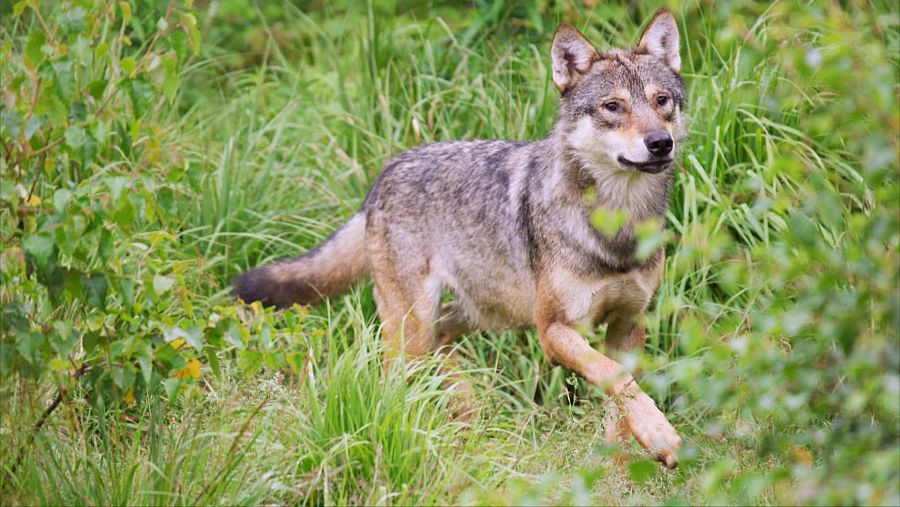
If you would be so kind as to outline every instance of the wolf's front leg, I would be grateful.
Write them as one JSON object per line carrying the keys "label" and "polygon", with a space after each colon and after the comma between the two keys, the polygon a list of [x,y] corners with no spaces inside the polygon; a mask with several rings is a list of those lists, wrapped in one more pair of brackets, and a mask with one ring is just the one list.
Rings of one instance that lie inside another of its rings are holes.
{"label": "wolf's front leg", "polygon": [[[652,428],[645,431],[633,429],[640,426],[643,419],[635,417],[629,418],[629,415],[640,411],[641,407],[633,407],[633,410],[628,410],[621,396],[617,397],[609,396],[606,401],[606,412],[604,423],[607,441],[611,443],[622,443],[629,433],[634,434],[645,448],[659,448],[664,442],[649,442],[641,440],[640,434],[645,435],[653,433]],[[640,353],[646,341],[647,337],[643,328],[635,323],[634,318],[614,320],[608,324],[605,342],[605,352],[615,360],[621,361],[624,354],[631,353]],[[671,469],[678,464],[672,456],[662,454],[656,457]],[[653,401],[648,396],[644,395],[643,405]]]}
{"label": "wolf's front leg", "polygon": [[[646,335],[642,327],[633,324],[633,319],[625,320],[617,319],[608,324],[605,340],[605,353],[615,361],[622,362],[624,353],[640,352],[646,341]],[[605,414],[603,419],[605,438],[608,443],[619,445],[625,443],[631,432],[623,416],[623,412],[617,399],[613,397],[606,397],[604,404]],[[636,377],[638,372],[633,372]]]}
{"label": "wolf's front leg", "polygon": [[590,382],[604,388],[609,396],[617,401],[624,417],[626,427],[645,448],[655,453],[656,457],[669,469],[677,466],[676,454],[681,444],[681,439],[651,398],[643,392],[622,365],[593,349],[587,341],[574,329],[564,323],[550,319],[542,322],[538,317],[537,322],[541,346],[550,359],[580,374]]}

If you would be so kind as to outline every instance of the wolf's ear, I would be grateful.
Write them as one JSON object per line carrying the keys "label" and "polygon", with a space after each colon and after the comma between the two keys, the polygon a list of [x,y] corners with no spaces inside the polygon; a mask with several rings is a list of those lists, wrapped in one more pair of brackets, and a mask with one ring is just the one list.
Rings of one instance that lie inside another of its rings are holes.
{"label": "wolf's ear", "polygon": [[679,52],[679,35],[676,21],[671,11],[664,7],[659,9],[644,31],[636,50],[637,53],[649,54],[665,61],[675,73],[680,73],[681,64]]}
{"label": "wolf's ear", "polygon": [[564,23],[557,28],[554,38],[551,51],[552,67],[552,73],[554,82],[559,91],[563,93],[575,86],[579,80],[590,68],[598,54],[596,50],[586,38],[572,26]]}

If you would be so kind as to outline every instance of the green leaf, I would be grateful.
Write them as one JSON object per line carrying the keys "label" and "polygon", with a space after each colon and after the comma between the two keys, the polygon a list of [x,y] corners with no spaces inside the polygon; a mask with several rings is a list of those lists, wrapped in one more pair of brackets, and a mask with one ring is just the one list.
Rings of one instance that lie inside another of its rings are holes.
{"label": "green leaf", "polygon": [[637,250],[635,254],[638,259],[643,260],[647,259],[656,252],[664,245],[666,238],[666,232],[658,221],[653,219],[639,223],[635,227],[635,232],[637,239]]}
{"label": "green leaf", "polygon": [[15,109],[4,107],[0,111],[0,127],[5,128],[9,133],[9,138],[18,138],[21,131],[22,118]]}
{"label": "green leaf", "polygon": [[86,354],[92,353],[98,344],[100,336],[97,332],[89,332],[84,335],[82,339],[82,345],[84,349]]}
{"label": "green leaf", "polygon": [[[112,234],[106,227],[101,231],[97,249],[97,257],[102,261],[107,261],[111,259],[113,254],[113,245]],[[128,300],[130,306],[130,298],[134,291],[129,291]]]}
{"label": "green leaf", "polygon": [[237,364],[240,370],[248,377],[252,376],[260,370],[263,364],[263,358],[261,352],[250,350],[240,350],[237,354]]}
{"label": "green leaf", "polygon": [[28,6],[28,1],[22,0],[13,5],[13,15],[17,17],[21,15]]}
{"label": "green leaf", "polygon": [[57,320],[53,325],[56,333],[50,335],[50,345],[57,353],[62,358],[67,358],[74,346],[76,341],[76,337],[71,323],[63,320]]}
{"label": "green leaf", "polygon": [[51,65],[54,87],[58,95],[64,104],[68,105],[72,103],[74,87],[74,77],[72,67],[72,61],[68,58],[64,58],[55,62]]}
{"label": "green leaf", "polygon": [[206,354],[208,361],[214,375],[218,377],[221,373],[221,369],[219,361],[216,353],[212,348],[208,349]]}
{"label": "green leaf", "polygon": [[92,124],[89,130],[92,136],[96,141],[102,145],[105,144],[111,132],[110,122],[105,120],[99,120]]}
{"label": "green leaf", "polygon": [[153,367],[152,360],[152,349],[148,346],[145,352],[138,354],[137,358],[145,385],[149,386],[152,376]]}
{"label": "green leaf", "polygon": [[26,57],[24,63],[32,69],[36,69],[45,58],[42,48],[46,42],[46,34],[39,28],[35,28],[29,33],[28,40],[25,46],[24,52]]}
{"label": "green leaf", "polygon": [[65,144],[76,153],[82,149],[86,141],[86,131],[79,125],[72,125],[65,131]]}
{"label": "green leaf", "polygon": [[817,227],[811,219],[805,215],[799,212],[791,215],[788,219],[788,224],[792,235],[802,246],[811,246],[815,241],[818,233]]}
{"label": "green leaf", "polygon": [[598,208],[591,215],[591,221],[595,228],[605,235],[610,237],[615,236],[628,221],[628,213],[622,210],[614,210],[614,211]]}
{"label": "green leaf", "polygon": [[102,309],[105,304],[108,288],[108,281],[106,275],[102,273],[93,273],[88,277],[83,275],[81,280],[85,291],[87,302],[93,307]]}
{"label": "green leaf", "polygon": [[644,460],[639,460],[630,463],[628,466],[628,472],[634,482],[638,484],[641,484],[647,480],[656,473],[660,466],[650,461]]}
{"label": "green leaf", "polygon": [[71,199],[72,194],[69,190],[63,189],[58,189],[54,192],[53,201],[55,210],[59,213],[64,213],[66,206]]}
{"label": "green leaf", "polygon": [[170,103],[174,101],[180,82],[178,70],[178,64],[176,56],[174,53],[168,53],[162,57],[162,66],[164,73],[162,88],[163,92]]}
{"label": "green leaf", "polygon": [[124,229],[128,230],[132,228],[134,225],[136,213],[134,207],[128,194],[124,194],[117,200],[117,204],[111,218],[112,218],[115,223]]}
{"label": "green leaf", "polygon": [[178,61],[184,61],[184,59],[187,55],[188,47],[187,36],[183,31],[177,30],[170,34],[169,39],[169,45],[175,52]]}
{"label": "green leaf", "polygon": [[153,288],[155,293],[160,296],[171,290],[176,280],[173,278],[160,275],[155,275],[153,279]]}
{"label": "green leaf", "polygon": [[84,29],[85,23],[86,12],[84,8],[80,6],[75,7],[64,11],[64,14],[61,19],[60,25],[63,30],[68,33],[76,33],[81,31]]}
{"label": "green leaf", "polygon": [[43,117],[39,115],[33,115],[26,124],[25,131],[25,139],[30,141],[34,134],[43,126],[45,122]]}
{"label": "green leaf", "polygon": [[92,136],[79,125],[73,125],[67,129],[65,134],[66,144],[70,151],[70,153],[82,166],[86,166],[92,162],[97,148],[97,142]]}
{"label": "green leaf", "polygon": [[167,378],[163,383],[166,394],[169,399],[170,403],[175,401],[177,397],[181,383],[181,379],[177,378]]}
{"label": "green leaf", "polygon": [[42,267],[46,266],[53,253],[54,247],[54,243],[49,234],[42,233],[37,235],[30,235],[25,237],[22,243],[23,249],[34,258],[38,265]]}
{"label": "green leaf", "polygon": [[244,349],[246,345],[241,332],[237,325],[232,324],[228,330],[224,333],[224,337],[227,343],[239,349]]}
{"label": "green leaf", "polygon": [[4,304],[0,310],[0,327],[4,332],[17,331],[23,331],[29,328],[28,314],[24,306],[18,301],[12,301]]}
{"label": "green leaf", "polygon": [[74,43],[69,47],[69,54],[75,57],[75,61],[87,66],[90,62],[90,58],[93,54],[90,45],[90,40],[83,35],[79,35]]}
{"label": "green leaf", "polygon": [[20,355],[30,364],[35,365],[37,361],[37,354],[46,339],[42,333],[34,332],[26,332],[24,333],[19,333],[16,337],[16,347]]}
{"label": "green leaf", "polygon": [[122,70],[126,75],[130,76],[134,71],[136,67],[136,60],[132,57],[127,57],[120,60],[119,64]]}
{"label": "green leaf", "polygon": [[130,24],[132,17],[132,9],[130,4],[126,1],[119,1],[118,4],[122,13],[123,21],[125,25]]}
{"label": "green leaf", "polygon": [[119,176],[115,176],[113,177],[109,177],[104,180],[106,184],[110,190],[112,200],[118,200],[122,194],[122,192],[125,188],[129,186],[129,181],[127,178]]}
{"label": "green leaf", "polygon": [[135,282],[132,280],[123,278],[119,280],[119,290],[118,292],[122,300],[122,304],[127,308],[131,308],[134,304],[134,292]]}
{"label": "green leaf", "polygon": [[38,99],[35,110],[36,113],[47,117],[50,124],[56,127],[61,126],[66,122],[68,115],[68,108],[62,102],[55,92],[50,88],[43,88]]}
{"label": "green leaf", "polygon": [[188,344],[190,345],[199,352],[202,352],[203,348],[203,331],[198,327],[193,326],[187,328],[184,333],[184,337]]}
{"label": "green leaf", "polygon": [[113,366],[110,373],[114,383],[118,387],[124,392],[131,388],[136,377],[136,373],[133,366],[130,364],[126,364],[121,366]]}
{"label": "green leaf", "polygon": [[10,373],[14,365],[17,354],[16,348],[10,343],[0,343],[0,374],[7,375]]}
{"label": "green leaf", "polygon": [[65,273],[64,282],[64,289],[69,296],[79,300],[83,299],[83,287],[81,281],[81,273],[75,270],[69,270]]}
{"label": "green leaf", "polygon": [[95,59],[99,60],[102,59],[109,54],[110,46],[107,42],[102,42],[95,47],[94,53]]}
{"label": "green leaf", "polygon": [[120,87],[123,91],[127,92],[131,100],[135,112],[134,116],[138,118],[142,117],[154,102],[156,95],[153,85],[142,79],[124,79],[120,81]]}

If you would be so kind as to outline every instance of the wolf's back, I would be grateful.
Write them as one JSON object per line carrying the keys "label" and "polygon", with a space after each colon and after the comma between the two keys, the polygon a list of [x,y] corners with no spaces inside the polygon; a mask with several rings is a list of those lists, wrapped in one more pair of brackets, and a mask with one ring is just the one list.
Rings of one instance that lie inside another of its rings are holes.
{"label": "wolf's back", "polygon": [[284,260],[243,273],[234,280],[234,292],[245,302],[261,301],[264,305],[284,307],[294,304],[313,304],[321,298],[335,295],[348,289],[358,280],[368,274],[368,263],[365,247],[366,217],[361,211],[316,248],[300,256]]}

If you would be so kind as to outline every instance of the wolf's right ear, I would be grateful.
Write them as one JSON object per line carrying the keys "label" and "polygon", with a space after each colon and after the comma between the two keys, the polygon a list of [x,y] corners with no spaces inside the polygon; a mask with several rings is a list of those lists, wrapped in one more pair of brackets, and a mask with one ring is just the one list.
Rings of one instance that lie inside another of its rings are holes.
{"label": "wolf's right ear", "polygon": [[559,91],[563,93],[575,86],[582,76],[588,72],[598,55],[597,51],[587,39],[576,29],[570,25],[563,23],[557,28],[554,38],[551,51],[553,80]]}

